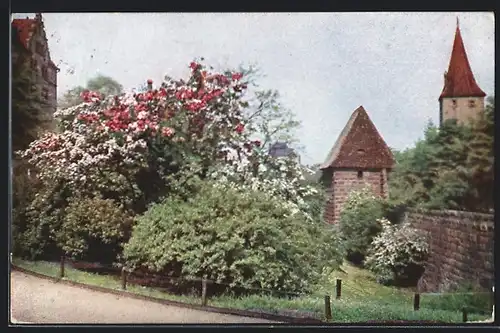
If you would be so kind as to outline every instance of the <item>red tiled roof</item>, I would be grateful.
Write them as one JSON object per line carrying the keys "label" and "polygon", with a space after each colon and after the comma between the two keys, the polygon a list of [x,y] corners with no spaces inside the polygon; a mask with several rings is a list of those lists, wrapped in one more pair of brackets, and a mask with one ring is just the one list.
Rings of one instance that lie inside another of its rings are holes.
{"label": "red tiled roof", "polygon": [[[36,18],[33,19],[28,18],[24,19],[14,19],[12,22],[12,27],[17,29],[19,38],[21,42],[25,49],[29,51],[29,47],[28,44],[32,34],[35,29],[38,22]],[[56,65],[50,59],[49,64],[57,69],[58,69]]]}
{"label": "red tiled roof", "polygon": [[27,49],[28,49],[28,45],[31,34],[35,28],[37,23],[35,19],[31,19],[27,18],[25,19],[14,19],[12,22],[12,26],[16,28],[18,31],[19,36],[21,41],[25,47]]}
{"label": "red tiled roof", "polygon": [[476,82],[468,60],[464,44],[461,35],[457,21],[457,26],[448,70],[445,77],[445,84],[442,92],[439,98],[440,100],[445,97],[483,97],[487,95],[479,88]]}
{"label": "red tiled roof", "polygon": [[319,168],[324,169],[331,167],[336,168],[393,168],[395,161],[392,153],[366,112],[364,108],[360,105],[353,113],[330,152],[324,164]]}

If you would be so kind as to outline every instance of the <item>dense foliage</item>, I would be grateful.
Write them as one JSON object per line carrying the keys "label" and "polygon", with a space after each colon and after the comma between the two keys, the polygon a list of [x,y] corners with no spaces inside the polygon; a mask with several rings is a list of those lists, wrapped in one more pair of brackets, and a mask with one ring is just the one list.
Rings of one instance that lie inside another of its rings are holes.
{"label": "dense foliage", "polygon": [[439,129],[430,123],[425,132],[424,138],[416,143],[415,147],[396,154],[398,164],[391,174],[389,184],[391,199],[396,202],[411,206],[417,206],[434,209],[450,209],[476,211],[488,211],[493,208],[493,169],[494,153],[493,149],[494,135],[494,99],[490,98],[485,110],[469,125],[461,125],[452,120],[446,121]]}
{"label": "dense foliage", "polygon": [[369,188],[362,189],[353,191],[350,193],[346,202],[343,206],[339,221],[339,227],[347,254],[347,259],[356,264],[362,264],[368,249],[373,239],[382,229],[381,225],[376,220],[384,216],[384,204],[378,197],[373,194]]}
{"label": "dense foliage", "polygon": [[304,291],[317,281],[324,267],[337,268],[342,258],[341,247],[332,228],[316,221],[307,220],[304,215],[292,214],[284,201],[271,194],[249,188],[230,186],[225,182],[203,181],[193,185],[197,193],[186,200],[180,197],[170,196],[162,202],[151,206],[145,214],[139,217],[131,239],[125,247],[124,256],[130,266],[145,266],[154,271],[165,272],[178,276],[199,277],[205,276],[220,283],[224,283],[246,287],[253,287],[292,291]]}
{"label": "dense foliage", "polygon": [[425,237],[417,230],[413,228],[406,223],[395,225],[383,218],[376,221],[382,226],[382,232],[374,238],[368,250],[368,253],[364,263],[366,267],[375,273],[379,282],[385,284],[408,285],[415,285],[423,272],[424,264],[428,254],[429,249]]}
{"label": "dense foliage", "polygon": [[75,259],[82,259],[82,257],[88,260],[104,263],[111,263],[121,252],[122,243],[128,239],[132,225],[132,220],[129,212],[124,211],[123,207],[118,206],[113,200],[104,200],[98,197],[92,198],[84,198],[74,197],[69,204],[64,213],[64,217],[61,227],[57,232],[57,241],[65,253]]}
{"label": "dense foliage", "polygon": [[[20,209],[14,222],[19,253],[24,256],[41,257],[63,253],[83,259],[96,260],[99,250],[107,260],[120,258],[119,247],[128,240],[126,217],[140,216],[143,225],[152,213],[142,214],[156,203],[182,202],[195,196],[198,187],[191,185],[193,179],[218,182],[230,191],[260,192],[272,202],[280,202],[284,220],[318,222],[321,214],[310,204],[323,198],[317,187],[304,181],[303,169],[294,157],[274,158],[267,153],[268,146],[279,138],[290,143],[297,123],[289,112],[281,107],[274,92],[247,92],[256,71],[213,73],[199,63],[191,62],[191,75],[186,80],[167,78],[156,90],[149,79],[147,91],[135,94],[127,93],[105,97],[99,92],[84,90],[81,94],[83,102],[57,112],[58,131],[47,133],[16,155],[25,161],[27,169],[38,184],[35,196],[25,199],[26,205]],[[229,222],[238,218],[239,211],[224,216]],[[92,205],[99,207],[98,214],[90,215]],[[153,251],[161,251],[165,245],[158,245]]]}

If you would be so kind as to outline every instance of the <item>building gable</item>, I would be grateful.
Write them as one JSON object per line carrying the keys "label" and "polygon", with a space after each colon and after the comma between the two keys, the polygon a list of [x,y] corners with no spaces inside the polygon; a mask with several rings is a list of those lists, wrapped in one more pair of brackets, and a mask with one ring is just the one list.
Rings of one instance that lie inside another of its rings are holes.
{"label": "building gable", "polygon": [[320,169],[332,168],[383,169],[385,168],[392,169],[395,163],[393,155],[389,148],[377,130],[375,126],[362,106],[355,110],[330,152],[327,159]]}
{"label": "building gable", "polygon": [[[24,19],[14,19],[11,24],[13,28],[17,30],[17,34],[21,43],[28,52],[36,53],[36,45],[33,45],[37,39],[43,40],[44,56],[47,60],[47,63],[56,70],[59,70],[53,62],[50,57],[50,53],[43,23],[41,15],[37,13],[37,16],[33,19],[28,18]],[[35,38],[39,36],[40,38]]]}

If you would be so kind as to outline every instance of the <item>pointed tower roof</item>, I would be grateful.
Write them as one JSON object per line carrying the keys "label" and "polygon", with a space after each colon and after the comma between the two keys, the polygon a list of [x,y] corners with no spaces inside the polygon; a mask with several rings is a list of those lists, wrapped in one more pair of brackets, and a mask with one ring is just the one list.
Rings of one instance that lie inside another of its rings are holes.
{"label": "pointed tower roof", "polygon": [[457,24],[453,46],[448,70],[445,74],[445,84],[442,92],[439,98],[440,99],[447,97],[483,97],[487,95],[479,88],[476,82],[468,60],[464,44],[461,36],[458,19],[457,17]]}
{"label": "pointed tower roof", "polygon": [[337,168],[393,168],[395,163],[393,155],[389,148],[379,133],[363,107],[361,106],[354,111],[328,155],[326,161],[321,165],[320,169],[325,169],[330,167]]}

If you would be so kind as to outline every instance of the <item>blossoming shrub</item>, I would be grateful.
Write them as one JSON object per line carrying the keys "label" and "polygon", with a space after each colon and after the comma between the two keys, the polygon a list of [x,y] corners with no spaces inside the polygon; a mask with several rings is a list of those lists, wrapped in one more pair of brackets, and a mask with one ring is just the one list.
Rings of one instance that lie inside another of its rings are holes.
{"label": "blossoming shrub", "polygon": [[342,209],[339,221],[339,227],[347,254],[347,259],[355,264],[362,264],[368,249],[373,239],[382,229],[381,225],[376,220],[384,216],[384,206],[382,201],[377,197],[367,187],[359,190],[353,191],[349,194],[348,198]]}
{"label": "blossoming shrub", "polygon": [[127,240],[132,226],[132,220],[128,212],[118,205],[112,200],[105,200],[99,197],[89,198],[85,198],[73,197],[66,210],[62,225],[57,234],[57,240],[66,255],[76,259],[106,263],[113,263],[122,250],[122,243]]}
{"label": "blossoming shrub", "polygon": [[405,223],[399,225],[395,225],[383,218],[376,221],[383,227],[382,232],[374,238],[365,261],[365,266],[375,273],[379,282],[385,284],[408,285],[415,285],[423,272],[423,267],[428,255],[428,245],[424,236],[416,229],[412,228],[409,224]]}
{"label": "blossoming shrub", "polygon": [[259,192],[250,188],[238,188],[223,182],[205,181],[196,183],[197,192],[187,199],[171,196],[160,203],[152,205],[148,211],[138,218],[130,240],[125,246],[124,255],[130,267],[145,267],[152,271],[184,277],[206,277],[215,281],[236,286],[262,288],[291,291],[305,291],[319,276],[323,267],[337,268],[342,259],[339,243],[334,232],[325,225],[307,220],[303,214],[292,214],[282,201],[264,192]]}
{"label": "blossoming shrub", "polygon": [[246,87],[240,73],[207,73],[200,64],[192,63],[191,77],[186,81],[167,78],[158,89],[151,89],[144,93],[113,96],[103,99],[98,93],[85,91],[82,95],[85,103],[59,111],[55,115],[59,122],[60,132],[47,134],[31,144],[29,148],[21,153],[39,172],[39,177],[44,181],[63,180],[72,188],[90,195],[96,191],[106,198],[114,199],[137,212],[143,211],[147,205],[168,192],[167,176],[175,173],[184,162],[194,157],[205,167],[222,155],[221,146],[230,146],[242,151],[248,139],[242,114],[242,95]]}
{"label": "blossoming shrub", "polygon": [[[164,197],[184,194],[189,197],[179,178],[197,176],[227,183],[227,185],[260,191],[283,202],[289,214],[298,214],[312,220],[308,199],[318,193],[314,188],[301,183],[302,172],[298,162],[288,158],[271,158],[265,148],[272,138],[272,134],[295,123],[290,119],[283,119],[274,95],[257,94],[257,105],[253,110],[245,95],[248,83],[243,74],[234,72],[214,73],[201,64],[192,62],[190,76],[185,80],[166,77],[164,82],[154,90],[152,81],[148,81],[148,90],[137,94],[125,94],[103,98],[99,93],[87,91],[82,93],[83,103],[55,113],[60,128],[58,132],[46,134],[18,155],[29,162],[43,186],[47,188],[44,204],[48,207],[56,206],[58,214],[63,215],[71,197],[110,199],[135,214],[142,214],[148,206]],[[51,189],[52,184],[64,184],[65,197],[55,205]],[[51,240],[53,232],[60,227],[64,216],[57,216],[49,228]],[[51,215],[54,209],[42,207],[36,199],[38,212],[47,209]],[[37,226],[40,221],[32,221],[32,226]]]}

